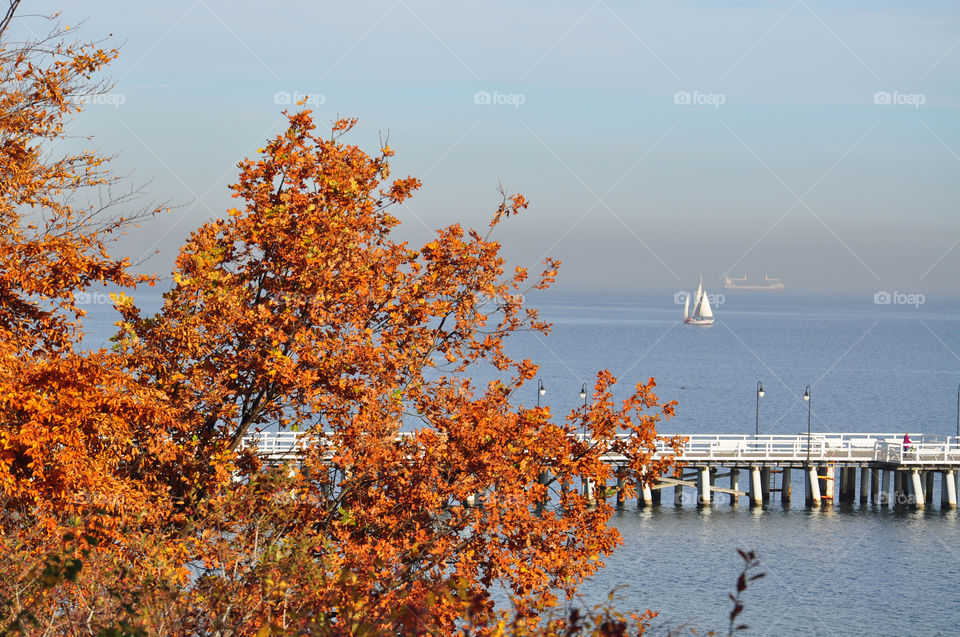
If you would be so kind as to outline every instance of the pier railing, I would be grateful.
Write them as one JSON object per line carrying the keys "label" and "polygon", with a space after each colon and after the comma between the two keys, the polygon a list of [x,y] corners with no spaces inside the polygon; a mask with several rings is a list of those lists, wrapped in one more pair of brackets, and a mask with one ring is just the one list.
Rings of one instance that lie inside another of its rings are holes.
{"label": "pier railing", "polygon": [[910,445],[904,445],[901,441],[897,443],[886,442],[878,444],[878,460],[881,461],[906,465],[920,465],[934,463],[956,463],[960,452],[960,438],[954,437],[940,437],[940,440],[933,439],[920,441],[911,440]]}
{"label": "pier railing", "polygon": [[[813,433],[808,434],[755,436],[745,435],[690,435],[680,454],[684,461],[783,462],[826,462],[835,461],[858,462],[879,462],[903,464],[960,463],[960,438],[935,435],[918,434],[912,438],[909,445],[903,446],[903,434],[891,433]],[[658,453],[671,453],[670,448],[665,441],[658,441]]]}
{"label": "pier railing", "polygon": [[[909,445],[903,445],[903,433],[813,433],[809,435],[803,433],[794,435],[723,435],[695,434],[684,436],[687,440],[677,457],[686,462],[776,463],[825,462],[875,462],[905,465],[960,464],[960,438],[926,434],[912,436]],[[243,437],[243,447],[256,448],[259,455],[275,463],[294,459],[304,451],[307,444],[320,444],[329,447],[328,452],[332,457],[333,450],[329,438],[298,432],[259,432]],[[657,456],[673,454],[665,438],[673,434],[665,434],[663,439],[657,441]],[[626,458],[614,453],[606,453],[604,460],[611,463],[625,462]],[[573,435],[581,440],[585,438],[579,434]]]}

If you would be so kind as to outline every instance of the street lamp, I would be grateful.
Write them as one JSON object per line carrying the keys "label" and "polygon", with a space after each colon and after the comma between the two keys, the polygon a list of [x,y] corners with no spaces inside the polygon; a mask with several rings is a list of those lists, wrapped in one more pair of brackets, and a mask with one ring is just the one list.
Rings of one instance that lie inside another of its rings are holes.
{"label": "street lamp", "polygon": [[765,393],[761,382],[758,380],[757,387],[756,414],[756,420],[755,439],[759,434],[759,399],[763,397]]}
{"label": "street lamp", "polygon": [[537,403],[537,407],[540,408],[540,399],[546,394],[546,390],[542,381],[543,380],[539,380],[538,394]]}
{"label": "street lamp", "polygon": [[809,465],[810,459],[811,435],[812,410],[811,391],[811,386],[807,384],[803,398],[808,404],[808,432],[807,457],[806,464]]}
{"label": "street lamp", "polygon": [[586,409],[587,405],[586,399],[587,395],[585,385],[583,382],[579,395],[583,402],[584,410],[584,414],[582,424],[582,436],[585,440]]}
{"label": "street lamp", "polygon": [[960,385],[958,385],[957,409],[957,437],[960,438]]}

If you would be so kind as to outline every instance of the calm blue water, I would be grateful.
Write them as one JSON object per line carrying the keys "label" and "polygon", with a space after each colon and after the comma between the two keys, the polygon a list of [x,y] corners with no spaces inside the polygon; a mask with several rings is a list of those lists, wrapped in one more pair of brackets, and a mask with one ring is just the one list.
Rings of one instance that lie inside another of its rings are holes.
{"label": "calm blue water", "polygon": [[[712,328],[695,328],[680,324],[681,305],[674,305],[672,292],[622,295],[547,292],[527,298],[555,328],[549,337],[528,333],[516,335],[510,351],[538,361],[547,393],[541,402],[560,415],[579,405],[580,383],[592,384],[597,370],[605,367],[622,381],[621,398],[637,382],[655,376],[660,398],[679,401],[676,417],[659,428],[664,433],[752,433],[756,423],[756,382],[762,380],[766,394],[760,403],[760,433],[789,434],[807,431],[807,404],[801,399],[805,385],[812,385],[813,430],[839,432],[885,431],[955,435],[957,424],[957,394],[960,381],[960,299],[929,296],[921,307],[873,304],[873,295],[834,297],[801,294],[720,290],[726,296]],[[756,550],[768,576],[750,587],[743,619],[755,635],[954,635],[960,633],[960,526],[955,512],[906,512],[857,505],[814,511],[804,510],[799,474],[794,476],[794,502],[786,510],[777,503],[761,511],[718,504],[711,510],[672,506],[672,492],[665,492],[663,507],[639,511],[631,502],[613,519],[625,542],[581,593],[587,606],[600,602],[618,586],[623,607],[659,610],[663,630],[686,624],[702,633],[709,629],[725,631],[730,592],[742,565],[736,548]],[[113,319],[109,305],[91,303],[88,325],[91,346],[110,334]],[[160,302],[154,294],[137,294],[142,306],[155,311]],[[535,382],[520,401],[536,404]],[[492,377],[487,369],[473,375],[481,386]]]}
{"label": "calm blue water", "polygon": [[[678,400],[677,416],[659,429],[667,433],[751,433],[756,425],[756,382],[764,382],[759,419],[761,434],[805,433],[808,413],[802,395],[807,384],[812,386],[814,431],[883,431],[956,434],[960,369],[960,299],[928,298],[920,308],[873,304],[873,297],[831,297],[783,293],[723,291],[726,297],[711,328],[682,326],[670,293],[629,296],[548,294],[529,299],[555,327],[550,337],[520,336],[525,354],[542,363],[541,376],[548,391],[542,402],[564,412],[577,404],[580,384],[591,380],[596,369],[606,367],[628,386],[654,375],[661,398]],[[664,506],[641,511],[631,502],[613,519],[625,542],[603,570],[582,591],[587,606],[603,601],[610,590],[625,584],[630,587],[620,592],[624,605],[659,610],[658,626],[674,629],[685,623],[701,632],[726,629],[730,593],[742,565],[736,549],[756,550],[768,575],[747,590],[744,620],[756,635],[960,635],[960,526],[955,512],[904,512],[857,505],[818,511],[805,511],[799,472],[794,472],[793,503],[786,511],[778,502],[762,511],[720,504],[700,512],[691,504],[675,509],[670,489],[663,494]],[[537,400],[531,386],[529,404]]]}

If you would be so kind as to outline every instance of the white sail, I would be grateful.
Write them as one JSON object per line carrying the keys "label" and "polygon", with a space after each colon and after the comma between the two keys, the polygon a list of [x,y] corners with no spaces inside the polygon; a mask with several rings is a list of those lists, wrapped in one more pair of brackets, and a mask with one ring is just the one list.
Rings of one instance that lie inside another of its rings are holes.
{"label": "white sail", "polygon": [[685,297],[683,316],[685,322],[689,317],[690,297],[688,293]]}
{"label": "white sail", "polygon": [[702,275],[698,282],[698,286],[694,302],[693,318],[701,317],[701,309],[704,297],[702,285]]}
{"label": "white sail", "polygon": [[697,316],[704,318],[713,318],[713,313],[708,299],[708,295],[704,293],[702,298],[702,302],[698,308]]}

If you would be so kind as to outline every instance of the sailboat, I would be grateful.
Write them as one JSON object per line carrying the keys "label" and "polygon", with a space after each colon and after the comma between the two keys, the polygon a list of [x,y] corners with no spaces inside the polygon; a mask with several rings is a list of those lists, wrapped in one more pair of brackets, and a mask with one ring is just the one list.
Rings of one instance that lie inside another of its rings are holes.
{"label": "sailboat", "polygon": [[693,315],[689,314],[690,302],[690,298],[688,294],[685,300],[683,318],[683,322],[688,325],[707,326],[712,325],[714,321],[713,313],[709,303],[708,297],[702,286],[702,274],[698,284],[697,292],[695,297]]}

